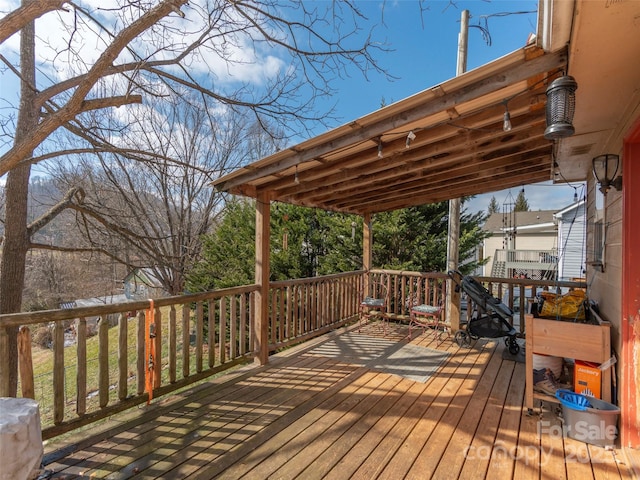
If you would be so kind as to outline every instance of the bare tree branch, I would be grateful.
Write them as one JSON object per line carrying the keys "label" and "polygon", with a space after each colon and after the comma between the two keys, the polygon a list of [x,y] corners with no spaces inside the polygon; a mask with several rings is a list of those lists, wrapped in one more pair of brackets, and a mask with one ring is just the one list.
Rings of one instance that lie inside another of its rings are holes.
{"label": "bare tree branch", "polygon": [[50,115],[35,128],[31,135],[15,145],[7,152],[0,157],[0,177],[16,165],[26,156],[46,139],[56,129],[73,118],[82,111],[85,99],[90,90],[104,74],[105,70],[109,68],[120,53],[130,42],[144,31],[150,28],[164,17],[174,12],[187,2],[187,0],[164,0],[121,31],[93,65],[86,76],[78,85],[68,102],[54,114]]}
{"label": "bare tree branch", "polygon": [[0,20],[0,45],[8,38],[21,30],[28,23],[37,18],[49,12],[60,9],[69,0],[42,0],[35,2],[30,2],[9,13]]}
{"label": "bare tree branch", "polygon": [[28,238],[32,238],[34,234],[48,224],[58,215],[64,210],[71,207],[73,200],[80,204],[84,202],[85,192],[80,188],[73,188],[68,190],[61,200],[47,211],[47,212],[29,225],[27,229]]}
{"label": "bare tree branch", "polygon": [[116,256],[113,252],[104,249],[91,247],[87,248],[77,247],[66,247],[54,245],[35,242],[31,242],[29,245],[31,249],[45,250],[68,253],[94,253],[103,255],[117,262],[130,268],[136,267],[134,264],[127,264],[125,257]]}

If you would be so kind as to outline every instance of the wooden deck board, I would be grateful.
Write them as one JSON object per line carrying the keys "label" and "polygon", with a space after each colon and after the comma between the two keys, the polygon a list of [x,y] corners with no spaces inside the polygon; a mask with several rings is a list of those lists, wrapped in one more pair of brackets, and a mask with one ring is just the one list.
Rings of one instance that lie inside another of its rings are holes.
{"label": "wooden deck board", "polygon": [[[476,389],[473,397],[467,409],[467,416],[472,420],[466,425],[459,425],[450,444],[448,451],[449,455],[444,455],[440,465],[440,471],[436,471],[436,478],[452,478],[471,479],[485,476],[490,460],[496,436],[512,376],[514,368],[514,362],[502,362],[492,388],[488,396],[480,395],[481,389]],[[459,450],[459,445],[469,445],[468,449]],[[477,412],[476,418],[472,418],[471,412]],[[490,382],[484,382],[487,386]]]}
{"label": "wooden deck board", "polygon": [[[366,444],[367,440],[363,440],[364,435],[382,419],[395,417],[394,410],[398,408],[399,398],[403,398],[413,382],[409,380],[401,380],[395,387],[395,391],[380,398],[374,407],[370,409],[368,413],[361,418],[351,422],[335,433],[340,435],[325,447],[321,454],[300,473],[302,477],[311,480],[324,478],[325,472],[330,471],[338,461],[350,454],[354,444],[362,442]],[[374,442],[381,437],[379,430],[371,441]],[[305,455],[303,450],[299,455]]]}
{"label": "wooden deck board", "polygon": [[515,465],[515,457],[512,453],[516,444],[521,421],[524,390],[524,382],[517,381],[518,378],[524,378],[525,370],[525,365],[522,363],[515,363],[512,378],[503,410],[494,444],[491,453],[491,457],[485,478],[512,478]]}
{"label": "wooden deck board", "polygon": [[[465,381],[473,382],[475,376],[479,377],[487,364],[482,360],[491,358],[491,353],[485,350],[477,351],[472,350],[468,352],[461,351],[461,360],[454,371],[442,379],[445,386],[441,387],[434,382],[429,393],[432,397],[432,401],[426,406],[417,424],[414,420],[414,425],[410,434],[390,460],[388,465],[383,466],[384,470],[379,477],[389,479],[404,478],[415,463],[421,460],[428,460],[437,455],[437,449],[442,446],[442,439],[438,435],[450,430],[450,420],[447,424],[447,413],[449,418],[458,418],[462,413],[462,402],[465,398],[463,394],[458,395],[459,391],[463,393]],[[418,478],[429,478],[426,472],[417,472]],[[367,472],[362,478],[375,478],[367,475],[378,472]],[[424,448],[428,443],[430,448]]]}
{"label": "wooden deck board", "polygon": [[[315,354],[311,347],[327,340],[321,339],[273,357],[267,367],[250,366],[135,411],[116,416],[111,424],[47,443],[45,467],[50,478],[101,478],[286,479],[394,479],[500,478],[635,479],[631,464],[620,449],[609,450],[539,431],[542,424],[561,432],[554,406],[546,405],[529,416],[524,405],[524,364],[502,359],[503,341],[481,339],[472,349],[460,349],[451,340],[438,345],[430,331],[413,337],[412,344],[449,352],[449,357],[424,384],[381,369]],[[385,339],[406,343],[407,328],[390,322]],[[384,331],[374,324],[363,327],[362,335],[381,338]]]}
{"label": "wooden deck board", "polygon": [[[500,378],[498,374],[502,361],[499,356],[492,355],[488,365],[483,371],[484,377],[491,380],[478,383],[478,375],[470,374],[463,380],[459,389],[453,397],[440,421],[436,427],[429,442],[424,447],[408,473],[407,478],[414,479],[431,478],[434,474],[444,456],[446,450],[459,427],[461,432],[467,430],[474,431],[477,421],[496,378]],[[474,438],[472,433],[468,438]],[[446,464],[443,468],[447,468]]]}
{"label": "wooden deck board", "polygon": [[[362,422],[365,415],[375,419],[377,414],[376,409],[382,408],[385,412],[390,406],[383,401],[389,392],[400,383],[399,378],[388,379],[378,387],[374,385],[368,385],[362,388],[369,392],[360,392],[364,397],[358,398],[358,391],[348,399],[351,408],[338,418],[336,422],[330,424],[327,418],[329,414],[314,426],[313,433],[318,430],[322,430],[321,434],[314,435],[315,438],[272,474],[277,478],[294,478],[300,475],[304,478],[313,478],[309,472],[303,473],[306,468],[316,463],[321,463],[321,458],[326,452],[350,427]],[[258,469],[258,475],[255,479],[266,478],[261,475],[263,469]],[[379,375],[379,377],[386,377],[386,375]]]}

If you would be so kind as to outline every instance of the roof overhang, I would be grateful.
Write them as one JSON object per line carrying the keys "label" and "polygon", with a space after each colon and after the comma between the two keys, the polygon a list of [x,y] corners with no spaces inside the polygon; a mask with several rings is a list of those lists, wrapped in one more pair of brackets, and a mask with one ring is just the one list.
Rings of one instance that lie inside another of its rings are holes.
{"label": "roof overhang", "polygon": [[[375,213],[493,191],[553,179],[553,142],[544,138],[546,94],[546,85],[567,69],[567,52],[564,48],[548,54],[535,45],[529,45],[499,59],[290,148],[281,151],[211,182],[218,190],[251,197],[264,192],[270,200],[355,214]],[[503,118],[507,106],[511,116],[512,130],[503,132]],[[407,144],[409,132],[415,133],[415,140]]]}
{"label": "roof overhang", "polygon": [[575,78],[578,84],[576,95],[576,111],[573,123],[575,130],[575,135],[558,141],[556,160],[558,164],[556,181],[583,181],[591,177],[592,161],[594,157],[604,153],[622,154],[623,138],[640,116],[640,14],[640,1],[577,0],[573,1],[541,0],[540,7],[552,12],[552,20],[549,24],[553,40],[544,50],[564,49],[569,43],[569,64],[567,73]]}
{"label": "roof overhang", "polygon": [[[584,181],[591,177],[591,158],[603,153],[620,153],[624,137],[638,117],[640,110],[640,1],[617,2],[582,0],[539,0],[539,23],[536,43],[321,135],[240,169],[213,182],[216,189],[252,197],[261,192],[273,200],[337,211],[361,214],[395,209],[551,180],[558,182]],[[544,139],[546,87],[561,72],[571,75],[579,82],[576,96],[575,135],[552,142]],[[502,124],[507,99],[513,127],[510,132],[502,132]],[[417,137],[407,148],[406,138],[411,130]]]}

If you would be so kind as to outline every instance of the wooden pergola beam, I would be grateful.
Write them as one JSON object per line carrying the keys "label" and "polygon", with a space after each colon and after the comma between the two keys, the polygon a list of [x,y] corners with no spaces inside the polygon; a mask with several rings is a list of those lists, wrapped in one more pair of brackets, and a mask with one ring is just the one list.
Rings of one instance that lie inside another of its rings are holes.
{"label": "wooden pergola beam", "polygon": [[566,65],[567,57],[566,48],[553,53],[535,56],[529,53],[526,48],[515,53],[522,58],[510,65],[508,69],[497,71],[477,79],[472,71],[448,82],[446,87],[452,89],[451,94],[434,86],[433,98],[428,101],[412,105],[365,125],[356,122],[331,133],[331,138],[327,135],[318,137],[308,148],[304,143],[242,169],[213,183],[218,190],[235,192],[237,187],[271,175],[275,175],[304,162],[315,160],[338,150],[351,147],[355,144],[372,140],[395,130],[401,129],[426,117],[456,108],[457,105],[472,101],[486,95],[493,94],[510,85],[524,81],[539,73],[548,72]]}

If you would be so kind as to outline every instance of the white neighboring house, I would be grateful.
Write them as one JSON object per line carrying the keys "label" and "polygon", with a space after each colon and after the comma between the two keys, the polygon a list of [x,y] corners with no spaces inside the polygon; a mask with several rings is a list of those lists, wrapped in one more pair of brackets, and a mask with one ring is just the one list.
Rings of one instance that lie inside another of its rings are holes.
{"label": "white neighboring house", "polygon": [[546,278],[552,274],[554,278],[557,261],[557,248],[558,242],[557,225],[554,219],[554,210],[526,211],[502,213],[495,213],[489,216],[483,228],[491,234],[483,242],[482,250],[483,258],[488,258],[488,262],[483,268],[482,275],[497,277],[516,277],[522,275],[535,279]]}
{"label": "white neighboring house", "polygon": [[586,214],[584,200],[580,200],[558,211],[552,210],[500,213],[490,215],[482,228],[491,234],[483,242],[481,257],[490,259],[479,274],[485,276],[511,278],[525,276],[532,279],[569,280],[583,277],[585,265],[585,248]]}
{"label": "white neighboring house", "polygon": [[558,280],[562,280],[571,281],[571,280],[585,277],[586,267],[586,207],[584,199],[570,205],[554,214],[554,218],[558,226]]}

